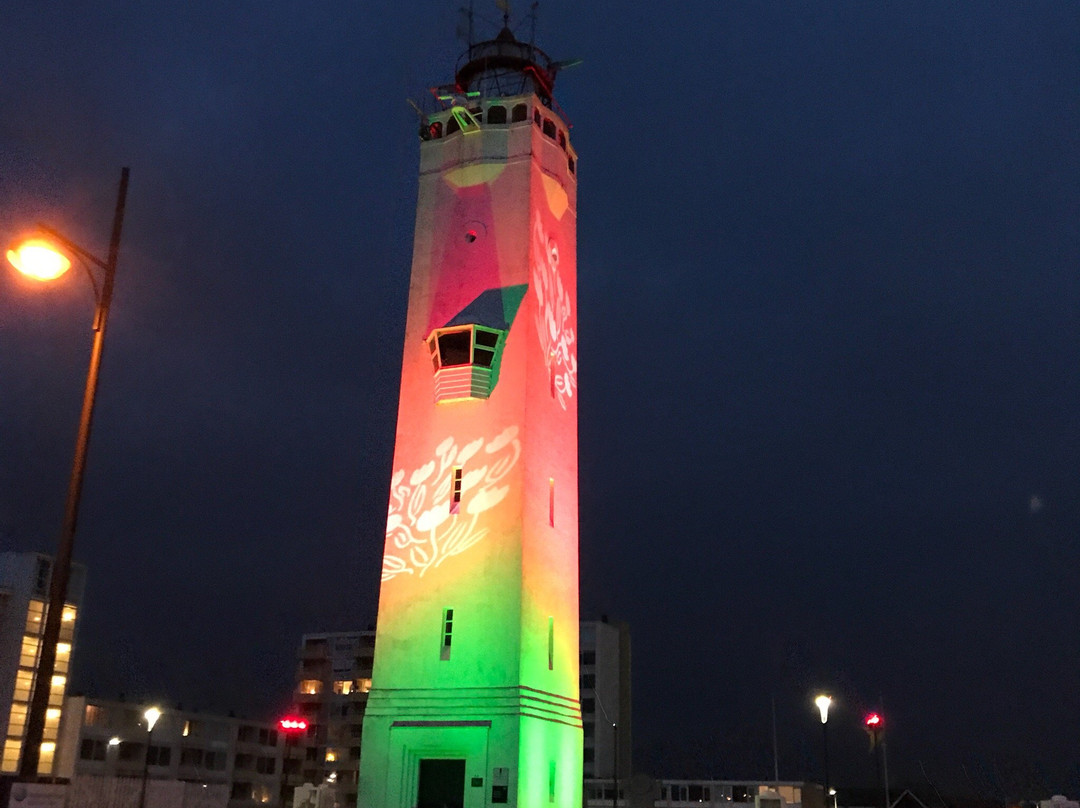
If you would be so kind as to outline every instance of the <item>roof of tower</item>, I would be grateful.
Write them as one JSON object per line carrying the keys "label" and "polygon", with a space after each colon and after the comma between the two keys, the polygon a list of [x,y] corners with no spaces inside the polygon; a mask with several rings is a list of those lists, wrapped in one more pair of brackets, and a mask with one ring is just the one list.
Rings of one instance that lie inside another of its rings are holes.
{"label": "roof of tower", "polygon": [[459,60],[459,65],[455,77],[456,88],[461,92],[479,90],[487,94],[513,94],[521,91],[513,82],[507,83],[507,79],[531,79],[532,89],[550,103],[557,66],[545,53],[534,45],[518,41],[508,27],[504,27],[494,39],[471,45]]}

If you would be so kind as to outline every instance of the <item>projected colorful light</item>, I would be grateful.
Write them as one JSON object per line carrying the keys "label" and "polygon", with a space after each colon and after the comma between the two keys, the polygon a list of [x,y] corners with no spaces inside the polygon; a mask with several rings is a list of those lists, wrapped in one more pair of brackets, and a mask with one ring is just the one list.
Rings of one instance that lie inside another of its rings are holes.
{"label": "projected colorful light", "polygon": [[[427,808],[431,806],[581,806],[582,743],[578,681],[578,583],[576,233],[576,180],[564,123],[532,94],[469,101],[470,125],[449,126],[459,107],[433,116],[424,127],[415,237],[395,448],[383,562],[373,679],[363,730],[359,803],[366,808]],[[486,104],[528,105],[528,116],[511,123],[490,124]]]}

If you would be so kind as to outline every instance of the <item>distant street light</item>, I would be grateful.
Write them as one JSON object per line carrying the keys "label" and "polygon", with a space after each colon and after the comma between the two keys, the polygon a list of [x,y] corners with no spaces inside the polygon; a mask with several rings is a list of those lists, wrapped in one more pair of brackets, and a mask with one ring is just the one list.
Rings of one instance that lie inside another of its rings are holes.
{"label": "distant street light", "polygon": [[826,796],[826,805],[830,796],[829,783],[828,739],[827,725],[829,709],[832,703],[832,699],[829,695],[821,694],[815,698],[814,703],[819,710],[823,733],[824,788]]}
{"label": "distant street light", "polygon": [[155,725],[163,713],[158,707],[152,706],[145,711],[143,715],[147,725],[147,737],[142,776],[142,780],[139,804],[139,808],[145,808],[145,799],[148,775],[148,771],[152,733]]}
{"label": "distant street light", "polygon": [[[51,228],[39,224],[41,235],[24,241],[6,252],[9,262],[21,272],[40,280],[48,280],[61,276],[71,265],[71,260],[65,253],[72,253],[83,261],[95,292],[96,304],[93,326],[93,342],[65,508],[64,520],[50,579],[49,600],[40,646],[40,653],[26,723],[26,731],[17,779],[23,782],[36,782],[51,687],[53,682],[59,636],[70,576],[74,537],[76,528],[106,326],[111,302],[128,185],[129,168],[122,169],[107,259],[103,261]],[[90,263],[103,271],[100,287],[89,267]]]}

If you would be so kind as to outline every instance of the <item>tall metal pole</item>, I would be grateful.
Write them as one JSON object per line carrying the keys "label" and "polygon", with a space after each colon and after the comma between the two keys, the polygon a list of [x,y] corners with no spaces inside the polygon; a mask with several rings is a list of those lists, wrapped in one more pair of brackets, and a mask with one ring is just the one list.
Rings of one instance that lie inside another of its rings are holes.
{"label": "tall metal pole", "polygon": [[618,759],[618,726],[616,722],[612,722],[613,736],[613,808],[618,808],[618,792],[619,782]]}
{"label": "tall metal pole", "polygon": [[148,775],[149,757],[150,747],[153,728],[153,724],[148,722],[148,728],[146,748],[145,752],[140,795],[139,808],[145,808],[145,801]]}
{"label": "tall metal pole", "polygon": [[76,529],[106,327],[111,302],[130,170],[124,166],[121,174],[107,262],[103,262],[104,277],[96,305],[93,329],[94,335],[65,509],[64,520],[50,580],[49,598],[32,696],[27,716],[26,731],[18,777],[22,782],[34,782],[37,778],[44,727],[55,666],[57,648],[70,576],[74,538]]}
{"label": "tall metal pole", "polygon": [[881,744],[881,755],[883,763],[884,777],[884,784],[886,808],[890,808],[891,804],[891,799],[887,763],[887,750],[885,737],[883,734]]}
{"label": "tall metal pole", "polygon": [[778,749],[776,711],[776,705],[775,694],[772,697],[772,734],[774,758],[774,780],[779,784]]}
{"label": "tall metal pole", "polygon": [[825,797],[825,802],[826,808],[830,808],[829,760],[828,759],[828,742],[827,721],[822,722],[823,736],[824,781]]}

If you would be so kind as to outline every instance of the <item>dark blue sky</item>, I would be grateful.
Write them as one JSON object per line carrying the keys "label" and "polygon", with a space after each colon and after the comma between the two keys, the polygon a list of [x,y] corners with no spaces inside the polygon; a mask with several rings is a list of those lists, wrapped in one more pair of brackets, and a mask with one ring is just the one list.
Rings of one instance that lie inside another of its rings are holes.
{"label": "dark blue sky", "polygon": [[[537,41],[556,58],[584,58],[556,84],[580,155],[579,242],[582,614],[626,618],[634,630],[636,764],[659,775],[771,776],[770,697],[776,696],[783,777],[817,776],[820,733],[808,700],[817,686],[836,693],[834,782],[873,781],[860,728],[862,709],[883,699],[891,722],[890,767],[901,777],[996,797],[1080,793],[1080,623],[1073,579],[1080,562],[1080,18],[1074,2],[792,2],[578,3],[550,0],[542,4]],[[270,715],[286,702],[300,633],[367,626],[374,619],[418,166],[414,115],[404,100],[450,78],[458,52],[454,4],[230,3],[15,4],[4,11],[0,77],[0,239],[42,218],[103,255],[120,165],[132,166],[129,208],[76,554],[91,570],[74,685],[95,695],[152,695],[203,708]],[[51,549],[56,540],[89,341],[90,293],[76,273],[47,291],[0,272],[0,548]]]}

